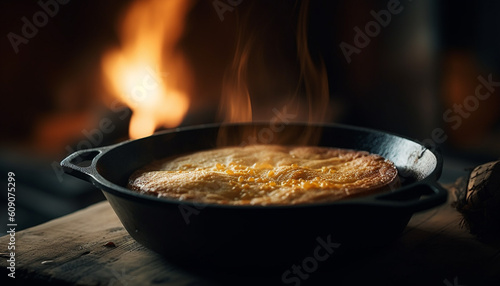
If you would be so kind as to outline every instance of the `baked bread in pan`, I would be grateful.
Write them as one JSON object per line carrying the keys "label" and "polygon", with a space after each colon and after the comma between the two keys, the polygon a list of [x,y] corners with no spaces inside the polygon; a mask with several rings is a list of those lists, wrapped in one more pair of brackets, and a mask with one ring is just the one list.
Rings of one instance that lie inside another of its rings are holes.
{"label": "baked bread in pan", "polygon": [[398,173],[394,164],[381,156],[362,151],[334,148],[306,146],[253,145],[242,147],[229,147],[197,152],[153,162],[130,175],[128,188],[142,193],[179,200],[230,205],[289,205],[324,202],[328,202],[386,191],[399,187]]}

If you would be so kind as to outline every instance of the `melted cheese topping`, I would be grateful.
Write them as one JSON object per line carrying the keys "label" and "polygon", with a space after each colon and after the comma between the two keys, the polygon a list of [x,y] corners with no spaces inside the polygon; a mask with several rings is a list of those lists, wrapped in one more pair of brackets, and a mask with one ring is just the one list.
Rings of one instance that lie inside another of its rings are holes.
{"label": "melted cheese topping", "polygon": [[130,177],[129,188],[147,194],[177,199],[208,203],[239,205],[278,205],[333,201],[355,196],[385,191],[399,186],[396,168],[393,163],[380,156],[360,151],[320,147],[294,147],[271,145],[255,145],[243,147],[230,147],[199,152],[175,158],[155,162],[137,171]]}

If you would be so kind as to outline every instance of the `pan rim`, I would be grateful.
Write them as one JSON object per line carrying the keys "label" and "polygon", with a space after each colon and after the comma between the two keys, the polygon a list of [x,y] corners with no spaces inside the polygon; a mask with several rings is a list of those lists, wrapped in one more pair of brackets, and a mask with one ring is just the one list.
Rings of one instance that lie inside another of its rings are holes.
{"label": "pan rim", "polygon": [[[329,202],[316,202],[300,204],[266,205],[232,205],[212,203],[206,203],[191,201],[182,201],[173,199],[166,197],[159,197],[137,192],[112,182],[105,178],[96,167],[96,172],[89,175],[92,184],[104,192],[127,199],[134,199],[134,202],[161,206],[165,204],[183,206],[191,206],[197,208],[237,209],[246,210],[264,210],[306,208],[328,207],[336,205],[377,205],[377,197],[389,193],[385,192],[360,197],[350,198]],[[308,127],[307,126],[345,129],[373,134],[387,135],[402,139],[407,140],[422,147],[422,150],[430,152],[434,157],[435,161],[435,165],[428,175],[422,179],[400,187],[391,191],[393,193],[403,192],[408,189],[423,185],[429,184],[438,180],[442,169],[442,158],[440,153],[433,149],[425,146],[411,138],[393,133],[369,128],[343,124],[333,123],[318,123],[295,122],[287,124],[287,126]],[[155,140],[151,138],[182,132],[193,131],[201,129],[244,126],[256,126],[270,124],[266,121],[255,121],[253,122],[227,123],[215,123],[186,126],[157,132],[149,136],[143,138],[132,140],[127,140],[113,145],[107,146],[93,159],[96,163],[110,151],[125,145],[142,140]]]}

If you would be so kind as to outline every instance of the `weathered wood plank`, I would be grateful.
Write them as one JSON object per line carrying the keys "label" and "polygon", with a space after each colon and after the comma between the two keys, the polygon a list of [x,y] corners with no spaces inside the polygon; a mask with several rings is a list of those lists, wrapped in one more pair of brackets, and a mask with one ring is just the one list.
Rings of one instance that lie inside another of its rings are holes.
{"label": "weathered wood plank", "polygon": [[[162,260],[159,256],[140,245],[131,238],[123,227],[107,202],[102,202],[78,212],[20,232],[16,233],[16,275],[19,279],[23,278],[82,285],[148,285],[163,281],[165,285],[189,285],[200,280],[185,273]],[[7,237],[0,237],[1,252],[6,253]],[[4,273],[6,265],[6,259],[2,259],[0,263]],[[111,241],[115,246],[109,246]]]}

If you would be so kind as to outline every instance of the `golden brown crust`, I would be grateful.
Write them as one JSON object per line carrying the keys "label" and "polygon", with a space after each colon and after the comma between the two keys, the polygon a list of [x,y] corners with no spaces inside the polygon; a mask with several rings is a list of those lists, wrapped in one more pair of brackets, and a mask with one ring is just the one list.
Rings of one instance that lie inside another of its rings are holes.
{"label": "golden brown crust", "polygon": [[363,195],[386,191],[399,186],[397,170],[393,163],[380,156],[361,151],[321,147],[295,147],[272,145],[255,145],[243,147],[230,147],[199,152],[175,158],[154,162],[133,173],[129,180],[129,188],[144,193],[163,197],[207,203],[238,205],[277,205],[300,204],[316,202],[328,202]]}

